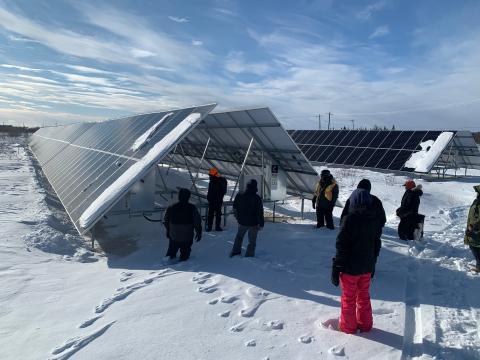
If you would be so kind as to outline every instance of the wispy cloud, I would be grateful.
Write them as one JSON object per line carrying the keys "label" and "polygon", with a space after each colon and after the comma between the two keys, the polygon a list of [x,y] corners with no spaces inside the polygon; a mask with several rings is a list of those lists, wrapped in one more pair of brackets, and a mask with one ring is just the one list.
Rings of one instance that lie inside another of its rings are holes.
{"label": "wispy cloud", "polygon": [[268,72],[269,68],[268,64],[264,63],[247,62],[243,52],[235,51],[229,53],[226,59],[225,64],[225,69],[229,72],[237,74],[246,73],[261,75],[264,75]]}
{"label": "wispy cloud", "polygon": [[188,18],[184,17],[168,16],[169,19],[175,22],[180,23],[186,23],[190,21]]}
{"label": "wispy cloud", "polygon": [[383,37],[389,34],[390,32],[389,26],[387,25],[383,25],[378,27],[370,34],[369,39],[373,39]]}
{"label": "wispy cloud", "polygon": [[373,15],[374,13],[378,12],[383,9],[386,5],[386,1],[382,0],[375,3],[371,4],[367,6],[359,12],[356,14],[357,18],[363,21],[369,20]]}
{"label": "wispy cloud", "polygon": [[202,46],[203,44],[203,42],[199,40],[192,40],[192,45],[197,46]]}
{"label": "wispy cloud", "polygon": [[22,66],[9,64],[0,64],[0,67],[12,69],[16,69],[19,70],[24,71],[37,72],[42,70],[34,68]]}
{"label": "wispy cloud", "polygon": [[75,65],[65,64],[64,66],[82,73],[101,74],[107,74],[111,73],[111,72],[90,67],[85,66]]}

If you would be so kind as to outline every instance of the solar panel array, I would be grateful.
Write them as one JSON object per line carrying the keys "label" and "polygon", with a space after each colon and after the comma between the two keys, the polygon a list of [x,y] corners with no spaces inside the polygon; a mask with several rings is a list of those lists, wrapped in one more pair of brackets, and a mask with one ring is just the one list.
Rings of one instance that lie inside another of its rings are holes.
{"label": "solar panel array", "polygon": [[[214,108],[216,104],[164,112],[147,114],[96,123],[84,123],[60,127],[42,128],[32,135],[30,142],[30,146],[51,185],[62,203],[78,231],[82,234],[91,228],[94,224],[85,229],[80,227],[79,220],[84,211],[131,166],[136,163],[158,142],[174,129],[192,113],[199,113],[202,118]],[[155,129],[143,146],[137,149],[133,146],[138,138],[153,128]],[[171,147],[162,152],[158,160],[169,153]],[[178,134],[178,143],[189,131],[183,134]],[[121,198],[117,198],[110,206],[114,205]]]}
{"label": "solar panel array", "polygon": [[305,155],[309,161],[320,163],[391,170],[398,171],[414,171],[404,166],[406,162],[414,152],[421,150],[420,143],[430,140],[436,140],[442,131],[411,131],[359,130],[291,130],[289,133]]}
{"label": "solar panel array", "polygon": [[[200,169],[208,172],[208,168],[215,167],[223,174],[233,179],[237,178],[252,137],[254,140],[243,171],[248,174],[259,174],[262,165],[268,161],[281,167],[287,174],[287,187],[290,193],[299,194],[310,194],[318,176],[316,172],[269,108],[257,108],[209,114],[180,144],[182,146],[177,148],[171,159],[178,167],[185,164],[184,154],[193,169]],[[203,162],[201,158],[205,149],[205,154]]]}

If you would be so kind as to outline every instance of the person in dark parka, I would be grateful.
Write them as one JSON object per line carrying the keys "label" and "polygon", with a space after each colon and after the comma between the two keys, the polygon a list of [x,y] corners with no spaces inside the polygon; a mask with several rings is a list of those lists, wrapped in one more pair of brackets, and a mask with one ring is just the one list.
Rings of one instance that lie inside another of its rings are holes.
{"label": "person in dark parka", "polygon": [[166,256],[170,257],[170,259],[175,259],[179,249],[180,251],[180,261],[184,261],[188,259],[190,255],[195,231],[195,238],[197,242],[201,240],[202,234],[202,227],[200,215],[195,205],[189,203],[191,192],[187,189],[183,188],[179,190],[178,198],[180,200],[167,208],[164,218],[164,224],[166,228],[167,236],[169,240],[169,244]]}
{"label": "person in dark parka", "polygon": [[[381,246],[381,238],[383,230],[387,219],[383,205],[380,199],[374,195],[370,194],[372,201],[371,206],[376,218],[377,224],[377,243],[378,247],[374,258],[378,258]],[[357,186],[357,189],[364,189],[370,193],[371,189],[371,182],[367,179],[362,179]],[[341,222],[345,216],[349,213],[350,207],[350,199],[348,199],[345,204],[341,216]],[[375,270],[374,268],[372,272],[372,277],[374,276]]]}
{"label": "person in dark parka", "polygon": [[212,168],[209,172],[209,176],[210,178],[207,196],[208,204],[208,209],[207,226],[206,230],[207,232],[212,230],[213,222],[215,216],[215,231],[222,231],[221,224],[222,208],[224,195],[226,194],[227,188],[227,180],[219,174],[218,169]]}
{"label": "person in dark parka", "polygon": [[246,186],[246,190],[237,194],[234,200],[233,208],[235,216],[238,222],[238,229],[232,250],[231,249],[230,257],[236,256],[241,254],[242,244],[244,236],[248,232],[249,241],[245,255],[245,257],[252,257],[255,255],[256,241],[258,231],[264,227],[264,220],[263,203],[261,198],[257,193],[257,180],[251,179]]}
{"label": "person in dark parka", "polygon": [[370,331],[373,325],[373,319],[369,291],[371,277],[381,245],[378,235],[378,223],[376,211],[373,207],[373,199],[367,190],[360,188],[352,192],[350,199],[349,210],[342,220],[336,243],[336,254],[332,266],[332,283],[336,286],[341,285],[342,290],[341,303],[340,330],[347,333],[356,333],[357,329],[364,331]]}
{"label": "person in dark parka", "polygon": [[406,189],[401,201],[401,205],[396,212],[398,217],[400,217],[400,222],[398,226],[398,234],[400,239],[405,240],[414,240],[416,236],[415,231],[419,226],[419,224],[423,224],[424,216],[419,214],[420,198],[423,195],[422,184],[416,185],[413,180],[409,180],[403,185]]}
{"label": "person in dark parka", "polygon": [[329,229],[334,230],[333,215],[333,210],[338,199],[339,189],[335,180],[328,169],[324,169],[321,173],[320,180],[316,183],[314,194],[312,201],[313,208],[316,209],[317,224],[316,227],[320,228],[325,226]]}
{"label": "person in dark parka", "polygon": [[476,261],[476,266],[471,270],[478,273],[480,272],[480,185],[475,185],[474,189],[477,193],[477,197],[472,204],[469,211],[467,222],[467,227],[464,240],[465,244],[468,245]]}

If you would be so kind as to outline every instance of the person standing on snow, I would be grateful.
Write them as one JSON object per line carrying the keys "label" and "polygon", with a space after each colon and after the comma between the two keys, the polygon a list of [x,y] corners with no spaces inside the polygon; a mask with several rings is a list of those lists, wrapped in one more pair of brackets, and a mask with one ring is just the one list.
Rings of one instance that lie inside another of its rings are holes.
{"label": "person standing on snow", "polygon": [[477,197],[472,204],[469,211],[467,222],[467,227],[464,240],[465,244],[468,245],[476,261],[476,266],[472,270],[478,273],[480,272],[480,185],[474,186],[474,188],[477,193]]}
{"label": "person standing on snow", "polygon": [[216,168],[211,168],[209,172],[209,176],[210,178],[207,196],[208,204],[208,209],[207,226],[206,231],[208,232],[212,230],[213,221],[215,216],[215,231],[222,231],[221,224],[222,208],[224,195],[226,194],[227,188],[227,180],[221,176]]}
{"label": "person standing on snow", "polygon": [[169,240],[169,244],[166,256],[170,257],[170,259],[175,259],[179,249],[180,251],[180,261],[187,261],[190,255],[195,232],[195,238],[197,242],[201,240],[202,230],[201,217],[195,205],[189,203],[191,192],[187,189],[183,188],[179,190],[178,198],[180,200],[167,208],[164,218],[164,224],[166,228],[167,236]]}
{"label": "person standing on snow", "polygon": [[[374,195],[370,194],[372,199],[372,210],[374,211],[377,222],[377,241],[376,243],[378,247],[376,250],[375,259],[378,258],[381,246],[381,237],[386,221],[386,215],[381,200]],[[371,189],[371,182],[367,179],[363,179],[357,184],[357,189],[364,189],[370,193]],[[349,214],[350,208],[350,198],[346,202],[341,215],[341,222],[345,216]],[[374,275],[375,269],[372,270],[372,279]]]}
{"label": "person standing on snow", "polygon": [[230,256],[231,257],[241,254],[242,244],[244,236],[248,231],[248,237],[249,241],[245,255],[245,257],[252,257],[255,255],[256,241],[258,231],[264,227],[264,220],[263,203],[261,198],[257,193],[257,180],[251,179],[246,186],[246,190],[237,194],[234,200],[233,208],[234,214],[238,222],[238,229]]}
{"label": "person standing on snow", "polygon": [[410,240],[419,239],[423,231],[423,226],[424,216],[419,214],[418,212],[420,204],[420,197],[423,195],[422,184],[416,185],[412,179],[405,182],[404,186],[406,190],[402,198],[400,208],[397,209],[396,213],[399,218],[400,216],[400,222],[398,226],[398,234],[400,239],[405,240]]}
{"label": "person standing on snow", "polygon": [[333,210],[338,199],[339,189],[335,180],[328,169],[324,169],[321,173],[320,180],[316,183],[314,194],[312,201],[312,206],[316,211],[317,223],[316,227],[320,228],[326,225],[327,228],[332,230],[334,229],[333,218]]}
{"label": "person standing on snow", "polygon": [[378,234],[378,223],[376,211],[373,206],[373,198],[366,189],[358,188],[351,193],[349,204],[349,211],[342,220],[336,243],[336,255],[333,259],[331,280],[336,287],[340,284],[342,292],[341,297],[341,314],[338,328],[343,332],[352,334],[357,332],[357,329],[363,332],[371,331],[373,324],[373,318],[369,292],[372,273],[375,267],[376,259],[380,251],[381,243]]}

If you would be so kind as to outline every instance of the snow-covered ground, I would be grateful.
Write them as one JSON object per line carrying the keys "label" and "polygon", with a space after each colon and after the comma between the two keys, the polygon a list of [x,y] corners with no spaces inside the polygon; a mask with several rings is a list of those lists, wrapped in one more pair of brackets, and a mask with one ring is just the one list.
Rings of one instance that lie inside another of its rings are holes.
{"label": "snow-covered ground", "polygon": [[[314,214],[307,203],[306,221],[298,219],[300,202],[292,198],[277,210],[288,216],[288,223],[268,223],[260,234],[256,258],[228,258],[236,226],[231,220],[223,233],[205,233],[202,241],[194,245],[191,259],[184,263],[167,263],[163,259],[167,244],[162,226],[139,218],[130,221],[111,217],[102,227],[102,233],[112,240],[101,245],[109,252],[94,254],[76,233],[48,188],[38,182],[33,164],[18,139],[1,139],[0,158],[0,340],[0,359],[337,359],[480,359],[480,277],[468,271],[473,264],[471,253],[462,243],[467,209],[474,197],[473,185],[480,183],[480,177],[446,182],[422,182],[425,191],[420,210],[427,215],[425,240],[413,246],[397,239],[395,210],[399,204],[405,178],[368,171],[333,169],[334,174],[341,187],[341,202],[345,201],[360,179],[369,178],[373,184],[372,192],[383,200],[388,219],[383,238],[383,245],[371,291],[374,313],[374,329],[369,333],[346,335],[335,330],[339,309],[339,289],[330,284],[330,267],[333,254],[336,231],[313,229]],[[123,228],[136,229],[129,238],[114,234]],[[335,208],[335,215],[339,217],[341,209]]]}

